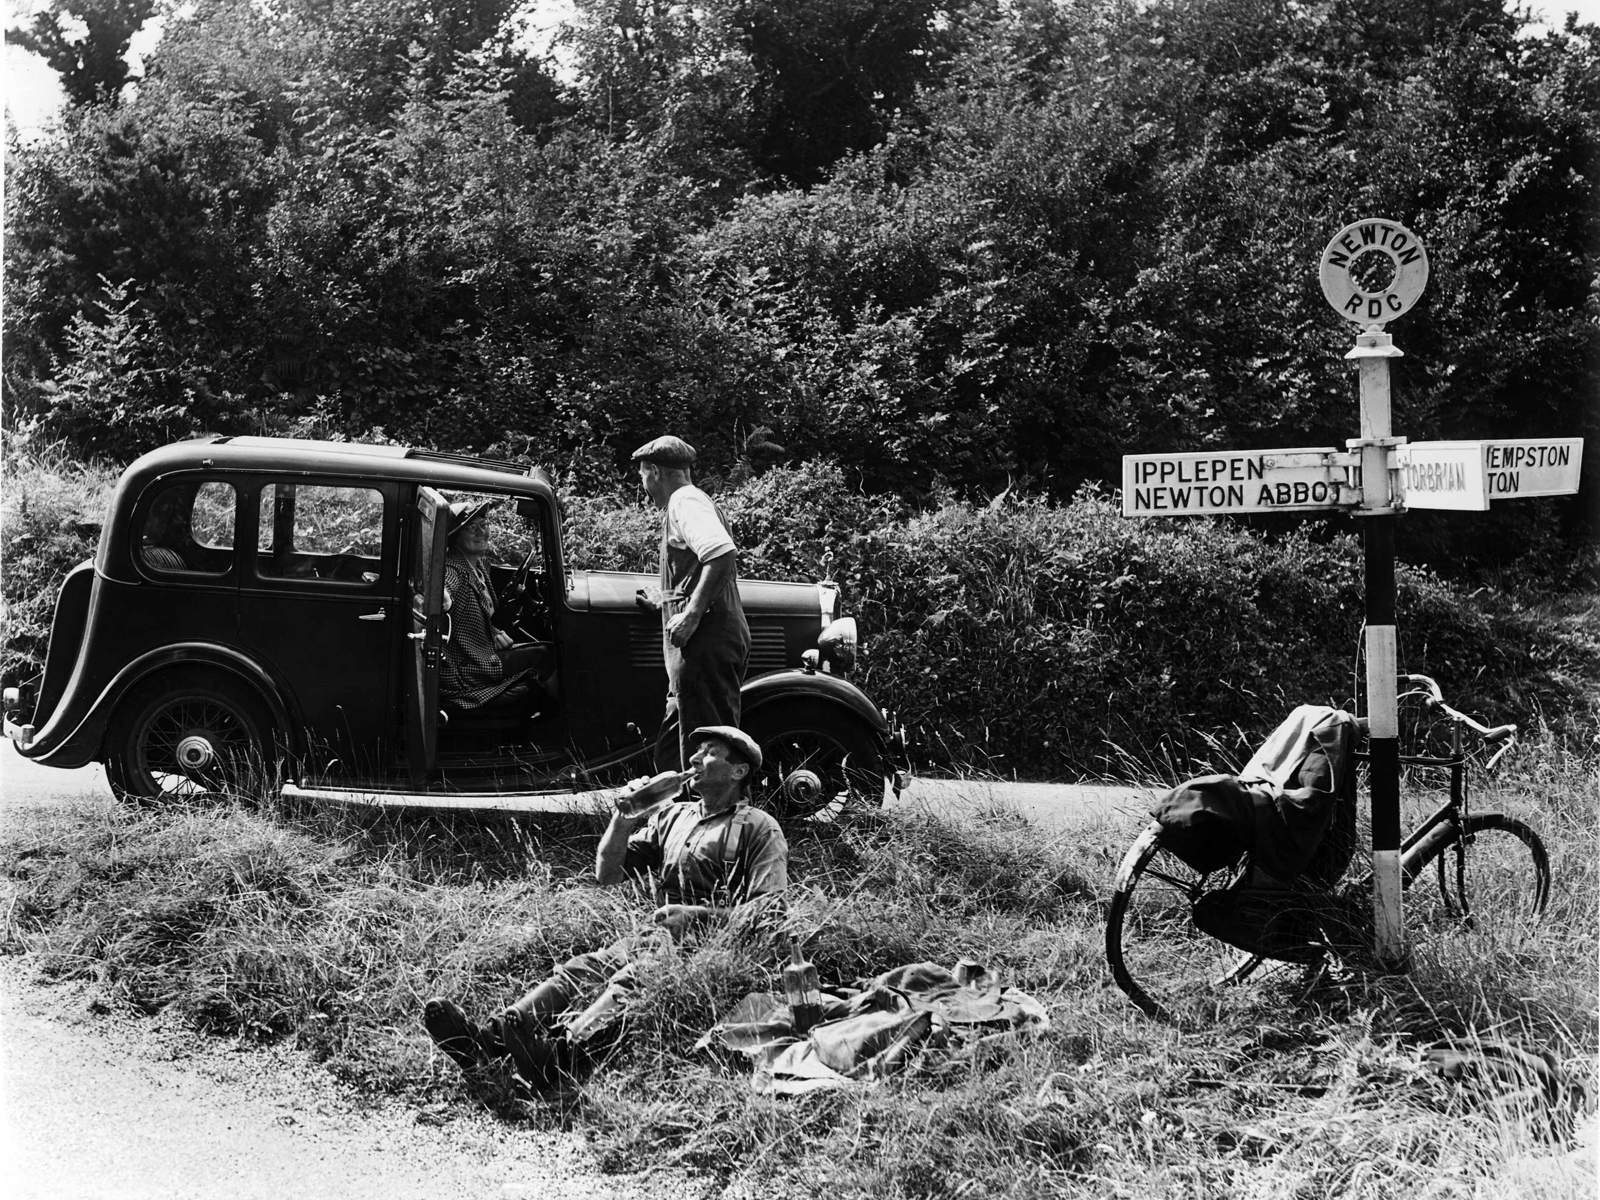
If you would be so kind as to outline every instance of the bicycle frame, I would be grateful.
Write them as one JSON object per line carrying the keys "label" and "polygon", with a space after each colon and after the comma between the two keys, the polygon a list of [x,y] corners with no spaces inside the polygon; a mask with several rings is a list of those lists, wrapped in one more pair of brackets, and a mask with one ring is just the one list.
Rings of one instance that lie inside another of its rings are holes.
{"label": "bicycle frame", "polygon": [[[1401,846],[1402,887],[1409,888],[1438,845],[1450,837],[1462,826],[1469,806],[1461,725],[1452,722],[1452,751],[1448,756],[1400,755],[1399,765],[1436,769],[1450,770],[1450,797],[1404,837]],[[1370,872],[1365,872],[1353,882],[1357,887],[1370,882]],[[1356,761],[1371,761],[1364,751],[1355,755]]]}

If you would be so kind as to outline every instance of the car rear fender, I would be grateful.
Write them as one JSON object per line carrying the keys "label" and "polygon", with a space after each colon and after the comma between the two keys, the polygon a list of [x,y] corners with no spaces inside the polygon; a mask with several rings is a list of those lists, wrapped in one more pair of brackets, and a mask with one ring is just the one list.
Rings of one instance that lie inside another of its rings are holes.
{"label": "car rear fender", "polygon": [[[46,765],[65,768],[81,767],[102,756],[106,730],[118,704],[138,685],[167,668],[211,667],[232,676],[253,689],[267,707],[277,730],[299,743],[299,723],[293,720],[278,684],[260,664],[235,649],[211,643],[192,642],[171,644],[149,652],[124,666],[102,691],[71,730],[57,736],[48,724],[24,754]],[[292,747],[297,753],[303,748],[296,744]],[[46,747],[35,752],[34,746]]]}
{"label": "car rear fender", "polygon": [[45,725],[66,691],[83,644],[95,575],[92,561],[85,561],[70,570],[62,582],[54,610],[44,669],[33,711],[32,723],[37,727]]}

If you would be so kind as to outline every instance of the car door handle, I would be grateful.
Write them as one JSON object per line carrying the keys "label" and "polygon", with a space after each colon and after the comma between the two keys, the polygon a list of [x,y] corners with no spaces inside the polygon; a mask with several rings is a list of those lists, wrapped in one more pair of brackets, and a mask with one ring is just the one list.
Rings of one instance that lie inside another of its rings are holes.
{"label": "car door handle", "polygon": [[360,614],[357,619],[363,621],[382,621],[386,619],[386,609],[381,608],[377,611],[372,613]]}

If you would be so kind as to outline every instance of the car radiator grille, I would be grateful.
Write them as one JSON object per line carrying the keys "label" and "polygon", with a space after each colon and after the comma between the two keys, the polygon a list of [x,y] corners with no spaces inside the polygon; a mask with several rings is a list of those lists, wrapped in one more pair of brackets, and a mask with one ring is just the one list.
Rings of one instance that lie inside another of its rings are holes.
{"label": "car radiator grille", "polygon": [[[782,625],[758,625],[751,628],[751,647],[747,670],[749,674],[777,670],[800,664],[788,662],[785,633]],[[664,668],[664,659],[661,647],[661,635],[658,628],[636,626],[629,629],[629,665],[638,668]]]}

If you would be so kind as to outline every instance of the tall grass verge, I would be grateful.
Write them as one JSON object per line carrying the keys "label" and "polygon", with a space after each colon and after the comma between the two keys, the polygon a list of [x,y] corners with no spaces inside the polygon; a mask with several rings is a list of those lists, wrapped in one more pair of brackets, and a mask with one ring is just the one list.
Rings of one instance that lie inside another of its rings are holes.
{"label": "tall grass verge", "polygon": [[1595,1078],[1597,763],[1545,743],[1499,797],[1543,831],[1551,847],[1556,886],[1547,920],[1531,942],[1499,945],[1450,930],[1414,930],[1416,966],[1407,977],[1356,977],[1298,1004],[1289,993],[1248,987],[1229,997],[1213,1024],[1181,1031],[1145,1020],[1104,977],[1103,908],[1131,823],[1115,818],[1055,836],[999,811],[961,820],[897,814],[795,831],[789,925],[830,982],[847,983],[906,962],[975,957],[1049,1005],[1054,1026],[1040,1037],[988,1045],[957,1061],[928,1058],[883,1084],[791,1101],[755,1095],[740,1065],[691,1052],[696,1038],[745,993],[775,987],[775,962],[765,942],[733,929],[641,964],[648,987],[625,1044],[584,1089],[552,1102],[519,1095],[504,1072],[467,1080],[436,1053],[418,1023],[424,998],[449,993],[480,1014],[512,998],[568,954],[607,942],[647,919],[649,899],[631,888],[599,890],[586,881],[598,825],[587,817],[471,821],[188,806],[86,819],[41,843],[5,845],[0,860],[17,896],[4,931],[8,949],[33,953],[50,975],[95,979],[134,1005],[175,1008],[199,1029],[223,1036],[294,1041],[351,1084],[436,1105],[490,1105],[514,1123],[584,1125],[605,1163],[618,1171],[671,1162],[713,1176],[730,1195],[947,1196],[1474,1196],[1501,1186],[1505,1161],[1527,1162],[1558,1196],[1593,1186],[1538,1113],[1448,1085],[1426,1067],[1424,1048],[1447,1034],[1510,1042],[1548,1052],[1580,1079]]}

